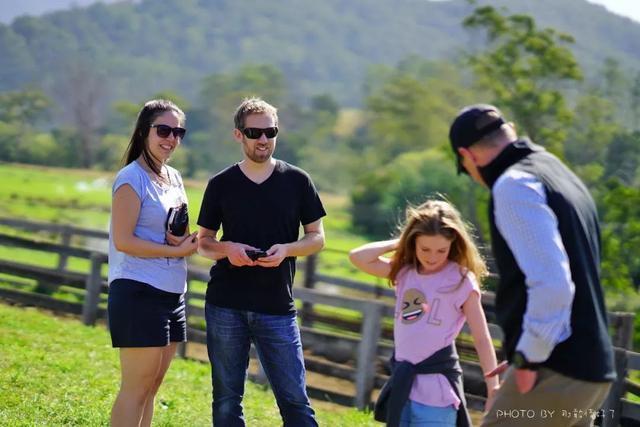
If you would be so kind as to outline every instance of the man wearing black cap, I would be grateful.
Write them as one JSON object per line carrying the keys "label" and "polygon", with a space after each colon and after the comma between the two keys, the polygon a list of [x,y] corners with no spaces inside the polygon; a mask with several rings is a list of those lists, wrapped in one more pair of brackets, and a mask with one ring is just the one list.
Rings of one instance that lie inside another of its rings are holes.
{"label": "man wearing black cap", "polygon": [[[496,316],[504,334],[503,349],[511,367],[505,362],[489,375],[506,372],[492,408],[486,415],[482,425],[528,425],[563,426],[592,425],[591,415],[600,408],[615,377],[613,351],[607,328],[607,317],[599,278],[600,250],[600,235],[595,204],[584,184],[559,160],[540,146],[518,137],[513,124],[505,121],[500,111],[492,105],[479,104],[464,108],[452,123],[449,135],[453,150],[457,157],[459,172],[464,172],[491,191],[489,214],[492,247],[500,278],[496,291]],[[513,419],[514,410],[527,410],[527,415]],[[575,415],[580,409],[585,416]]]}

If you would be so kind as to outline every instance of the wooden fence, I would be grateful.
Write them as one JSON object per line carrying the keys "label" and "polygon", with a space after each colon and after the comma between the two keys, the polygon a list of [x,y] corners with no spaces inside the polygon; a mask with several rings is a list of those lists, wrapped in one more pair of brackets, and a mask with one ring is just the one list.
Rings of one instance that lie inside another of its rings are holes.
{"label": "wooden fence", "polygon": [[[310,395],[361,408],[370,406],[374,389],[380,388],[387,377],[387,361],[392,352],[393,292],[389,289],[319,273],[317,256],[298,262],[304,273],[301,281],[296,284],[294,296],[300,303],[301,332],[305,350],[306,370],[353,382],[356,393],[337,392],[309,386]],[[0,232],[0,246],[14,247],[57,255],[57,266],[45,267],[4,259],[0,260],[0,271],[3,281],[13,283],[12,287],[0,287],[0,298],[17,302],[80,315],[85,324],[92,325],[99,319],[106,319],[106,297],[108,289],[104,275],[107,259],[103,252],[71,244],[74,238],[107,239],[108,235],[104,232],[69,226],[0,218],[0,225],[5,229],[32,231],[30,238],[20,237],[16,233]],[[640,396],[640,387],[628,378],[628,371],[640,369],[640,355],[630,351],[632,344],[634,315],[630,313],[609,313],[613,344],[617,347],[616,360],[619,379],[614,385],[602,413],[614,415],[603,419],[603,425],[612,426],[640,420],[640,405],[625,399],[626,392]],[[466,395],[470,408],[481,410],[484,403],[484,382],[479,364],[473,360],[474,352],[469,341],[462,338],[457,343],[462,359]],[[190,342],[206,344],[206,335],[204,329],[204,294],[189,290],[187,297],[188,333]],[[80,302],[67,301],[41,293],[28,292],[20,288],[27,286],[24,279],[35,280],[41,289],[62,290],[75,295]],[[188,272],[188,282],[209,280],[208,271],[190,266]],[[67,266],[70,257],[88,260],[88,269],[84,272],[70,271]],[[359,294],[359,297],[347,297],[323,292],[323,286],[338,287]],[[489,320],[493,319],[493,295],[487,292],[483,297],[483,304]],[[500,328],[490,322],[489,328],[493,338],[500,339],[502,335]],[[340,316],[335,314],[336,308],[356,313],[356,316]],[[186,354],[186,346],[180,349],[181,356]]]}

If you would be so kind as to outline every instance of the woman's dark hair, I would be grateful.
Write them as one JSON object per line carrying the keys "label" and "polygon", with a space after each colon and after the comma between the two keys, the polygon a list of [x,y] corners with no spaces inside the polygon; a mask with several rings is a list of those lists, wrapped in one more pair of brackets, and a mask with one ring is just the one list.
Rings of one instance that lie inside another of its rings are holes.
{"label": "woman's dark hair", "polygon": [[135,128],[123,158],[125,165],[129,164],[141,156],[154,173],[160,176],[161,172],[148,148],[147,140],[151,126],[155,119],[166,112],[175,112],[178,116],[181,123],[183,126],[186,118],[183,111],[171,101],[161,99],[147,101],[138,114]]}

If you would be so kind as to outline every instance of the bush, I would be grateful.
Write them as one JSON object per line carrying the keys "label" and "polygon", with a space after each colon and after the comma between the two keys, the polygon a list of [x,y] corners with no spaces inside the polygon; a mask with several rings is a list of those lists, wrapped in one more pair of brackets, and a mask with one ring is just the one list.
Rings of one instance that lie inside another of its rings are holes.
{"label": "bush", "polygon": [[444,196],[461,210],[464,217],[469,217],[466,198],[468,182],[458,177],[452,160],[441,149],[431,149],[423,152],[405,153],[381,169],[367,173],[359,179],[351,195],[353,224],[357,231],[364,233],[371,237],[380,238],[387,237],[394,232],[395,226],[403,220],[404,211],[408,203],[415,205],[419,204],[428,198]]}

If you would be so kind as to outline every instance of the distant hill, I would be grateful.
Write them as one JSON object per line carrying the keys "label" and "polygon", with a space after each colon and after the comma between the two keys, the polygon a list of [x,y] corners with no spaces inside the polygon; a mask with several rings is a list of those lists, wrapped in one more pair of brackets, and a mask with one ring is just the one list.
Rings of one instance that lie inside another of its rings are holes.
{"label": "distant hill", "polygon": [[[45,87],[49,93],[63,96],[73,87],[81,87],[82,79],[100,79],[107,98],[139,100],[159,90],[172,89],[194,100],[202,78],[213,73],[229,72],[246,63],[271,63],[283,71],[294,94],[304,97],[329,92],[345,105],[357,105],[361,100],[362,84],[367,68],[373,64],[394,64],[411,54],[433,59],[455,59],[464,48],[479,45],[476,37],[463,29],[460,22],[471,12],[471,6],[464,0],[437,2],[425,0],[282,0],[276,2],[249,2],[233,0],[143,0],[135,3],[96,4],[48,14],[41,17],[20,17],[8,25],[0,25],[0,90],[16,89],[30,83]],[[634,72],[640,69],[640,24],[609,12],[584,0],[494,0],[491,4],[532,15],[540,25],[572,34],[576,39],[574,50],[588,75],[598,71],[606,57],[614,57],[626,69]]]}
{"label": "distant hill", "polygon": [[[98,1],[98,0],[4,0],[0,9],[0,22],[9,23],[18,16],[27,15],[41,15],[48,12],[64,9],[68,9],[72,7],[82,7]],[[111,3],[119,0],[100,0],[103,3]]]}

